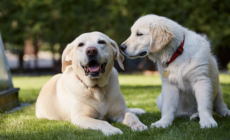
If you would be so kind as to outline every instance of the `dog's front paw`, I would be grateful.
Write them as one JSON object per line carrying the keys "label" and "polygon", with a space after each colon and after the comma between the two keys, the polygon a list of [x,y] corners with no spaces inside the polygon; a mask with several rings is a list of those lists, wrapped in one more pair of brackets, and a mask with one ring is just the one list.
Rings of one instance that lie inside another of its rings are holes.
{"label": "dog's front paw", "polygon": [[211,119],[203,119],[199,121],[201,122],[199,122],[202,129],[204,128],[208,128],[217,127],[218,126],[216,122],[213,118],[209,118]]}
{"label": "dog's front paw", "polygon": [[140,122],[135,122],[137,123],[133,123],[131,126],[130,124],[130,128],[134,131],[143,131],[148,129],[148,127]]}
{"label": "dog's front paw", "polygon": [[160,128],[164,128],[168,127],[172,125],[172,122],[160,120],[156,122],[151,124],[152,129],[154,127]]}
{"label": "dog's front paw", "polygon": [[123,134],[123,132],[119,129],[115,127],[110,127],[112,128],[107,128],[100,130],[104,133],[103,134],[107,136],[112,135],[119,134]]}
{"label": "dog's front paw", "polygon": [[100,128],[103,128],[100,130],[104,133],[103,134],[107,136],[117,134],[123,134],[123,132],[119,129],[115,127],[114,127],[107,122],[103,122],[104,125]]}
{"label": "dog's front paw", "polygon": [[123,121],[123,123],[127,125],[134,131],[142,131],[148,129],[148,127],[143,124],[139,121],[138,117],[133,114],[129,112],[128,111],[125,115],[125,117]]}

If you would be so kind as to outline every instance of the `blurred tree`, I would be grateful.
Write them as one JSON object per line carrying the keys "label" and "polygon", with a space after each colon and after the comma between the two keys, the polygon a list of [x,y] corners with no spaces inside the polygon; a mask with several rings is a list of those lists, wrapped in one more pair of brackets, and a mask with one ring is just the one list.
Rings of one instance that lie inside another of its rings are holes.
{"label": "blurred tree", "polygon": [[230,27],[230,0],[193,0],[189,1],[177,0],[134,0],[108,0],[67,0],[63,1],[47,0],[0,0],[0,28],[4,40],[13,44],[19,45],[23,47],[24,40],[28,39],[32,39],[37,51],[39,47],[37,42],[41,41],[50,44],[50,50],[54,52],[53,44],[60,44],[60,48],[59,53],[61,54],[66,45],[75,39],[76,37],[85,32],[98,31],[105,33],[120,44],[130,35],[130,28],[135,21],[141,16],[151,13],[167,17],[190,29],[200,33],[206,34],[212,43],[214,54],[218,55],[219,61],[224,68],[230,60],[230,58],[228,54],[230,50]]}
{"label": "blurred tree", "polygon": [[[0,30],[5,41],[10,43],[11,49],[12,50],[19,55],[19,68],[20,72],[23,72],[23,60],[25,41],[29,39],[33,40],[33,44],[35,52],[35,56],[37,56],[38,48],[38,42],[39,38],[38,37],[41,33],[42,26],[42,22],[45,21],[41,15],[37,14],[38,11],[35,9],[39,6],[44,3],[39,3],[39,1],[31,0],[32,1],[26,0],[21,0],[13,1],[4,0],[0,1]],[[37,63],[35,62],[35,68],[37,67]],[[37,59],[34,60],[36,61]]]}
{"label": "blurred tree", "polygon": [[23,64],[24,46],[25,36],[24,32],[25,28],[25,23],[23,22],[22,21],[21,13],[23,12],[22,7],[21,5],[16,2],[13,2],[5,0],[4,1],[0,1],[0,30],[2,34],[3,40],[4,41],[10,42],[14,47],[14,51],[15,49],[19,56],[19,61],[20,63],[19,68],[21,72],[23,69]]}

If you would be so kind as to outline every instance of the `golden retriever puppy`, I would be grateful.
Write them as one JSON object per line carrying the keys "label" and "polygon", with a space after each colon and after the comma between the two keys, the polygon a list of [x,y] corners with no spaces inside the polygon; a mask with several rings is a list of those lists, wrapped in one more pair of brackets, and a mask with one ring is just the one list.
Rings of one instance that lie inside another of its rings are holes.
{"label": "golden retriever puppy", "polygon": [[139,58],[147,56],[153,61],[157,63],[157,66],[161,76],[162,84],[162,91],[157,100],[157,105],[162,114],[161,119],[150,126],[155,127],[162,127],[164,128],[170,126],[176,116],[190,116],[190,120],[198,116],[201,120],[199,121],[201,128],[217,127],[217,124],[212,115],[212,111],[224,116],[226,115],[230,115],[230,111],[227,107],[223,100],[222,93],[219,84],[219,73],[217,63],[214,56],[212,55],[209,42],[206,37],[198,34],[183,27],[177,23],[167,18],[155,15],[147,15],[138,19],[131,28],[131,36],[121,45],[121,49],[124,55],[131,58]]}
{"label": "golden retriever puppy", "polygon": [[36,114],[37,118],[44,118],[52,120],[61,120],[70,121],[77,126],[87,129],[101,130],[106,135],[110,135],[119,133],[122,134],[121,130],[110,125],[106,120],[121,122],[135,131],[142,131],[147,129],[147,127],[139,121],[139,119],[133,114],[142,114],[146,111],[137,108],[133,109],[128,109],[122,94],[121,95],[118,79],[118,74],[115,68],[113,67],[114,63],[114,59],[117,59],[120,66],[124,69],[122,62],[124,58],[120,52],[116,42],[111,39],[107,36],[99,32],[92,32],[83,34],[76,38],[72,43],[68,44],[62,55],[62,74],[55,75],[42,88],[36,103]]}

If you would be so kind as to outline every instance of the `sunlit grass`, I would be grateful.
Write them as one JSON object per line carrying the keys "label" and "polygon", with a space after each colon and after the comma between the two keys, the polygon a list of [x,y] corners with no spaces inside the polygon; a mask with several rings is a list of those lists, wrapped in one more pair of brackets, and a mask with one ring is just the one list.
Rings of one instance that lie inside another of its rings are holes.
{"label": "sunlit grass", "polygon": [[[52,121],[44,119],[37,119],[35,115],[35,103],[42,85],[51,78],[51,76],[31,77],[13,77],[14,86],[20,88],[20,92],[19,96],[20,102],[24,102],[31,103],[31,105],[11,114],[0,114],[0,139],[65,139],[93,139],[91,140],[100,139],[230,139],[230,117],[224,117],[214,116],[214,117],[218,124],[218,128],[204,129],[200,129],[199,120],[189,121],[189,118],[180,118],[176,119],[171,127],[164,129],[150,128],[149,126],[154,122],[160,119],[161,115],[155,103],[157,97],[161,91],[161,81],[159,76],[128,75],[120,75],[119,78],[121,89],[128,107],[138,107],[147,111],[147,113],[139,117],[141,121],[149,127],[149,129],[143,132],[134,132],[127,127],[119,123],[112,123],[113,126],[117,127],[123,131],[123,135],[116,135],[108,137],[104,136],[100,131],[86,130],[80,129],[69,122],[59,121]],[[230,107],[230,75],[220,74],[220,80],[225,103]]]}

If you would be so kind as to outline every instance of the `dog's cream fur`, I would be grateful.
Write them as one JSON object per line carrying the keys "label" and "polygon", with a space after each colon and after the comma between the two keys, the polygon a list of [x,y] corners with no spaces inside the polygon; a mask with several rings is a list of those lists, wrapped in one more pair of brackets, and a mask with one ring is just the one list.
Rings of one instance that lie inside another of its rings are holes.
{"label": "dog's cream fur", "polygon": [[[52,120],[63,120],[70,121],[77,126],[84,128],[88,128],[96,130],[100,130],[106,135],[122,133],[121,129],[116,128],[109,124],[106,120],[121,122],[126,125],[127,125],[133,130],[137,130],[141,131],[147,129],[147,127],[139,121],[139,119],[133,114],[142,114],[146,112],[141,109],[128,109],[119,88],[118,74],[113,66],[114,62],[114,59],[117,59],[121,67],[123,68],[122,62],[123,58],[115,41],[112,40],[107,36],[99,32],[92,32],[83,34],[74,40],[72,43],[68,44],[63,53],[62,60],[62,68],[63,74],[54,75],[43,87],[36,102],[36,116],[39,118],[44,118]],[[87,56],[85,52],[87,48],[92,46],[96,47],[98,50],[98,61],[102,63],[107,60],[107,65],[104,73],[101,74],[99,78],[93,78],[85,75],[84,71],[80,64],[87,64]],[[106,44],[98,44],[98,39],[106,41]],[[84,46],[79,47],[78,43],[84,43]],[[83,80],[83,82],[79,81],[78,77]]]}
{"label": "dog's cream fur", "polygon": [[[141,52],[147,52],[148,57],[153,61],[157,63],[158,69],[161,75],[162,83],[162,91],[157,100],[157,105],[162,114],[161,119],[150,126],[155,127],[166,127],[171,125],[176,116],[190,116],[190,120],[196,117],[200,118],[200,124],[201,128],[217,127],[217,124],[212,115],[212,110],[217,113],[223,116],[230,115],[230,112],[224,102],[220,88],[218,75],[219,75],[217,63],[213,55],[211,54],[210,43],[204,35],[200,35],[183,27],[175,22],[169,19],[155,15],[147,15],[138,19],[131,28],[131,36],[121,45],[125,45],[128,47],[122,53],[131,58],[146,57],[144,56],[140,56]],[[184,52],[171,63],[167,66],[166,61],[167,63],[183,40],[185,34]],[[170,72],[169,78],[164,78],[162,75],[163,70]]]}

